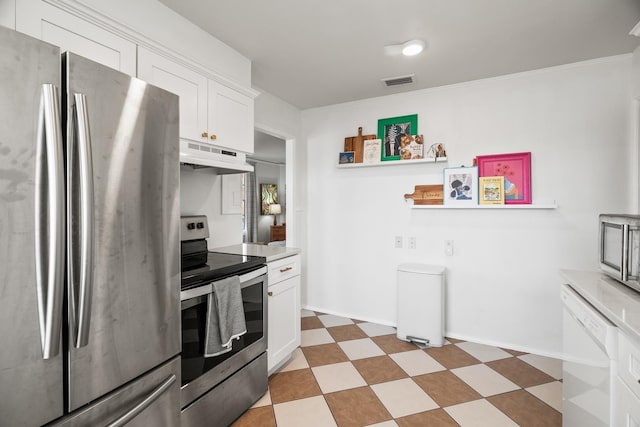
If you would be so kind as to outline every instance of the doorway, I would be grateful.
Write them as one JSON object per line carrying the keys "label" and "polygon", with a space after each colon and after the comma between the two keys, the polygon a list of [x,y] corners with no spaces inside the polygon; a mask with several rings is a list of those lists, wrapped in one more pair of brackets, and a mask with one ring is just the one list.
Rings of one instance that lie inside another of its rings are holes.
{"label": "doorway", "polygon": [[[243,193],[244,197],[243,210],[243,242],[286,246],[287,189],[286,164],[286,141],[282,139],[258,130],[254,130],[254,153],[247,156],[248,162],[254,165],[254,174],[247,173],[243,175]],[[277,211],[271,204],[276,204],[280,206],[279,213]],[[268,191],[268,199],[262,194],[263,190]]]}

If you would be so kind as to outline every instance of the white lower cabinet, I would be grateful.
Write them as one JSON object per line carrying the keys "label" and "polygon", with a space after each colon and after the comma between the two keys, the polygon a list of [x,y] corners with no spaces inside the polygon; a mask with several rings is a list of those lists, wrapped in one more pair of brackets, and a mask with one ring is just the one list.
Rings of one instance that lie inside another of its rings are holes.
{"label": "white lower cabinet", "polygon": [[614,422],[616,427],[640,427],[640,397],[636,396],[618,376],[614,382],[614,397],[613,402]]}
{"label": "white lower cabinet", "polygon": [[617,427],[640,427],[640,346],[636,341],[635,343],[628,337],[624,333],[620,332],[618,336],[618,350],[617,375],[614,380],[613,391],[613,403],[614,425]]}
{"label": "white lower cabinet", "polygon": [[300,320],[300,255],[295,255],[268,264],[269,273],[268,298],[268,370],[270,374],[281,367],[290,357],[292,353],[300,344],[301,333]]}

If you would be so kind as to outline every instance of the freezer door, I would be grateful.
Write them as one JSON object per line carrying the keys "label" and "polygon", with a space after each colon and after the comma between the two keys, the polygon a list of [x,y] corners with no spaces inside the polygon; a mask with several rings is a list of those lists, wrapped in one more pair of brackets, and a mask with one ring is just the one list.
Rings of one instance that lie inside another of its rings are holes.
{"label": "freezer door", "polygon": [[180,363],[179,356],[140,378],[113,392],[96,402],[59,421],[51,427],[71,427],[102,426],[117,427],[121,426],[134,427],[164,426],[171,427],[180,425]]}
{"label": "freezer door", "polygon": [[[57,141],[55,133],[59,134],[59,121],[55,120],[52,102],[57,101],[55,91],[60,83],[60,54],[58,48],[0,26],[0,177],[0,344],[0,425],[29,426],[40,425],[61,416],[63,412],[63,359],[60,352],[60,323],[64,266],[63,236],[64,194],[48,194],[49,184],[59,192],[64,190],[62,177],[62,140]],[[57,133],[50,125],[58,125]],[[45,130],[45,106],[47,126]]]}
{"label": "freezer door", "polygon": [[180,350],[179,192],[178,97],[142,81],[67,52],[63,57],[67,90],[66,103],[67,186],[69,219],[68,225],[69,365],[69,410],[73,410],[115,389],[178,354]]}

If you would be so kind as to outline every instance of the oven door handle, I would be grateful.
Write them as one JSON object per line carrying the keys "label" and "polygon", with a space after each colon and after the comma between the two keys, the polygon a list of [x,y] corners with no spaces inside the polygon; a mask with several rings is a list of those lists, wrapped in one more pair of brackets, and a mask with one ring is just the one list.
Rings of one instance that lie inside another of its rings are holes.
{"label": "oven door handle", "polygon": [[239,275],[240,282],[241,284],[251,280],[267,273],[267,267],[260,267],[262,268],[247,273],[240,276]]}
{"label": "oven door handle", "polygon": [[[205,285],[183,291],[180,292],[180,300],[183,301],[207,295],[213,292],[213,286],[210,282],[210,284]],[[261,268],[247,273],[239,276],[241,286],[246,283],[256,278],[267,274],[267,267],[261,267]]]}
{"label": "oven door handle", "polygon": [[210,284],[205,285],[196,288],[190,289],[180,292],[180,298],[181,302],[184,301],[202,296],[210,294],[213,290],[213,286]]}

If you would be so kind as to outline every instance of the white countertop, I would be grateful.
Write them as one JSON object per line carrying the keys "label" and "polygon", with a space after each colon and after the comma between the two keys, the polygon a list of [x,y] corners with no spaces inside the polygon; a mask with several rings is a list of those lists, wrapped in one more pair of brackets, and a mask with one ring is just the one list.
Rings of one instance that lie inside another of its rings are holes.
{"label": "white countertop", "polygon": [[640,344],[640,294],[600,272],[594,272],[571,270],[561,270],[561,274],[570,286],[631,338]]}
{"label": "white countertop", "polygon": [[278,246],[274,246],[254,244],[239,244],[229,246],[210,249],[210,251],[244,255],[265,257],[267,262],[271,262],[276,260],[298,254],[302,251],[297,248]]}

